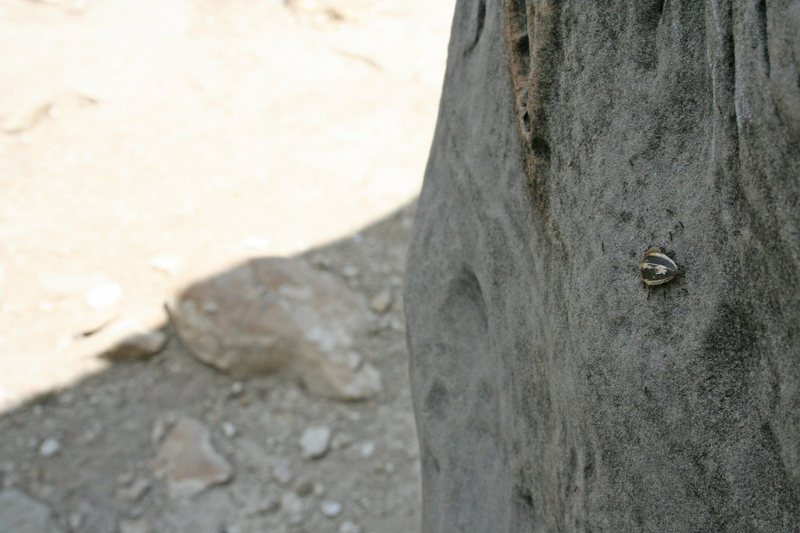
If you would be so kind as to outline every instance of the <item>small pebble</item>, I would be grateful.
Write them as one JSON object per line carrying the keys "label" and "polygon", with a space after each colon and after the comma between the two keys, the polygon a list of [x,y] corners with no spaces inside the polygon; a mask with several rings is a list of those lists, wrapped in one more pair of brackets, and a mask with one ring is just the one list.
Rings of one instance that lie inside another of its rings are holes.
{"label": "small pebble", "polygon": [[78,512],[73,512],[75,513],[71,513],[68,519],[68,526],[71,531],[76,531],[80,529],[83,524],[84,519],[82,514]]}
{"label": "small pebble", "polygon": [[373,311],[378,314],[383,314],[387,312],[390,307],[392,303],[392,293],[387,289],[383,289],[374,296],[370,302],[370,306]]}
{"label": "small pebble", "polygon": [[342,506],[339,502],[332,500],[323,500],[320,505],[320,510],[324,516],[330,518],[334,518],[340,515],[342,511]]}
{"label": "small pebble", "polygon": [[41,456],[48,457],[52,456],[56,454],[60,451],[60,444],[58,440],[54,438],[46,438],[42,443],[39,448],[39,452]]}
{"label": "small pebble", "polygon": [[118,304],[122,297],[122,290],[121,286],[115,283],[105,283],[93,286],[86,294],[85,301],[88,306],[93,309],[102,309]]}
{"label": "small pebble", "polygon": [[351,521],[348,520],[341,523],[338,530],[339,533],[362,533],[362,528],[358,525]]}
{"label": "small pebble", "polygon": [[326,454],[329,448],[331,439],[331,430],[326,426],[319,426],[317,427],[310,427],[305,430],[302,435],[299,442],[302,452],[303,457],[307,459],[315,459],[320,458]]}
{"label": "small pebble", "polygon": [[360,448],[360,453],[363,458],[369,458],[373,456],[375,452],[376,447],[376,443],[373,441],[367,441],[362,444]]}
{"label": "small pebble", "polygon": [[347,278],[352,278],[358,275],[360,271],[358,268],[352,265],[346,265],[342,270],[342,274]]}
{"label": "small pebble", "polygon": [[294,492],[300,497],[304,497],[312,493],[314,488],[314,484],[310,480],[306,479],[301,479],[294,485]]}
{"label": "small pebble", "polygon": [[272,474],[274,479],[280,484],[285,486],[292,482],[294,476],[291,467],[288,463],[284,462],[274,466]]}
{"label": "small pebble", "polygon": [[225,437],[231,438],[235,437],[237,433],[237,429],[236,428],[232,423],[228,422],[224,422],[223,424],[222,422],[222,427],[223,433],[227,436]]}
{"label": "small pebble", "polygon": [[282,495],[281,500],[281,508],[285,511],[290,514],[294,514],[302,512],[303,508],[303,504],[301,500],[297,496],[297,495],[291,492],[287,492]]}

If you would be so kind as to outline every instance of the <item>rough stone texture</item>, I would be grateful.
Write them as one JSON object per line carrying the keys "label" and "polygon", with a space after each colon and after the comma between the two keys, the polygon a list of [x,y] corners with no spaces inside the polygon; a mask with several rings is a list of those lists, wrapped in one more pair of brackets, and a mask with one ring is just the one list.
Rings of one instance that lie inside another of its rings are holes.
{"label": "rough stone texture", "polygon": [[[425,531],[794,531],[800,528],[800,296],[797,288],[800,260],[800,32],[800,2],[652,1],[579,2],[464,0],[456,8],[438,124],[426,173],[409,259],[405,299],[413,392],[421,446]],[[673,251],[681,272],[673,283],[647,290],[638,278],[637,263],[651,245]]]}
{"label": "rough stone texture", "polygon": [[352,336],[361,326],[366,310],[364,299],[332,274],[314,269],[301,259],[260,258],[252,260],[210,280],[197,283],[187,288],[172,307],[170,313],[181,340],[198,359],[236,377],[248,377],[282,370],[297,376],[309,390],[320,395],[345,400],[362,400],[374,395],[382,389],[380,372],[352,351]]}
{"label": "rough stone texture", "polygon": [[52,514],[49,508],[43,504],[14,489],[8,489],[0,492],[0,531],[4,532],[25,533],[57,533],[61,531],[52,519]]}
{"label": "rough stone texture", "polygon": [[179,419],[164,440],[151,467],[155,474],[166,479],[170,497],[185,498],[194,496],[212,486],[229,481],[232,476],[232,469],[228,462],[212,448],[208,429],[196,420],[184,417]]}

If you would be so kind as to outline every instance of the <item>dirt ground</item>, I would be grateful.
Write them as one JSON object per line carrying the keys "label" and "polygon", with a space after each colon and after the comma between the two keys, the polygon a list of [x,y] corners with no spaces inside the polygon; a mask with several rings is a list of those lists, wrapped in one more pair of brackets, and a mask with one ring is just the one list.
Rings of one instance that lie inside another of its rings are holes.
{"label": "dirt ground", "polygon": [[[59,530],[95,532],[253,532],[272,531],[405,532],[419,529],[418,460],[407,380],[401,294],[403,262],[440,93],[453,2],[338,0],[178,0],[148,3],[119,0],[0,0],[0,417],[0,489],[15,489],[46,506]],[[311,397],[295,384],[275,376],[237,382],[196,362],[173,334],[166,349],[147,362],[110,365],[98,359],[97,329],[130,315],[170,333],[162,303],[188,282],[209,278],[250,256],[297,255],[338,274],[367,299],[388,289],[393,301],[386,314],[375,313],[357,348],[383,375],[384,390],[373,402],[343,403]],[[158,424],[184,417],[195,419],[209,429],[212,447],[232,465],[232,479],[190,498],[173,499],[152,469]],[[303,459],[298,442],[304,430],[322,424],[333,431],[329,450],[320,460]]]}

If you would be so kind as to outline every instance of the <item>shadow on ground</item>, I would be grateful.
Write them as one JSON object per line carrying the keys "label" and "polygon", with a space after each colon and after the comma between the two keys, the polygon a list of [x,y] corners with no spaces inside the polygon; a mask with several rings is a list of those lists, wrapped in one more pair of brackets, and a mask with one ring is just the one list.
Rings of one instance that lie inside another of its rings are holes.
{"label": "shadow on ground", "polygon": [[[0,483],[6,496],[15,490],[45,507],[26,507],[16,500],[16,513],[49,514],[60,531],[87,531],[237,533],[272,531],[405,532],[419,529],[418,453],[408,383],[402,307],[402,274],[415,206],[414,202],[355,234],[298,256],[301,260],[337,275],[367,302],[382,291],[391,295],[389,310],[365,314],[363,332],[353,339],[356,351],[382,374],[382,390],[373,400],[343,403],[310,395],[296,382],[283,374],[236,380],[197,361],[184,347],[170,324],[163,324],[171,339],[162,352],[143,362],[120,363],[58,391],[48,393],[0,416]],[[169,474],[158,468],[165,442],[177,422],[196,421],[198,432],[176,445],[197,450]],[[213,483],[193,496],[172,495],[167,483],[185,481],[212,467],[209,456],[228,464],[230,472]],[[320,458],[304,458],[300,439],[308,428],[329,428],[330,440]],[[0,504],[0,531],[12,511]],[[203,447],[205,430],[210,435],[209,446]]]}

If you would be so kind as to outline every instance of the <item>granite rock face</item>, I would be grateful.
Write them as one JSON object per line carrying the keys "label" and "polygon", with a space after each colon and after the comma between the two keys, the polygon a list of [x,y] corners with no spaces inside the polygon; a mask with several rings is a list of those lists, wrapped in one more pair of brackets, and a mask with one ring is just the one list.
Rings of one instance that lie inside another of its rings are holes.
{"label": "granite rock face", "polygon": [[[457,2],[439,118],[420,201],[408,265],[405,300],[412,385],[421,447],[425,531],[795,531],[800,527],[800,88],[800,2],[611,1],[600,4],[575,1],[465,0]],[[666,248],[679,265],[679,276],[668,285],[646,289],[638,277],[638,263],[651,246]]]}

